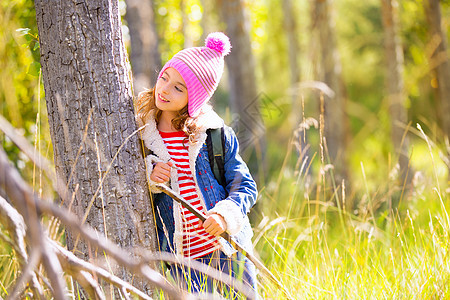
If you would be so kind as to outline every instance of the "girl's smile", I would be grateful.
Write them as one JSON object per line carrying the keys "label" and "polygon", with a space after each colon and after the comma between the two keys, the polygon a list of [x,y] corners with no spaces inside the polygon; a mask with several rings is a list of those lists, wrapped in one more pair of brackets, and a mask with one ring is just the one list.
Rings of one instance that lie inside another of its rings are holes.
{"label": "girl's smile", "polygon": [[158,98],[157,99],[162,102],[167,103],[171,102],[165,98],[160,94],[158,92],[158,96],[157,94]]}

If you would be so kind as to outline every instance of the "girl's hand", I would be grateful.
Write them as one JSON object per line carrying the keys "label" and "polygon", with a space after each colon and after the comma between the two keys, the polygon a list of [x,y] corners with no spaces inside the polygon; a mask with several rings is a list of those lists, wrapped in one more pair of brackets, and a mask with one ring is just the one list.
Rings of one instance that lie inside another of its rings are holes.
{"label": "girl's hand", "polygon": [[213,213],[204,221],[203,226],[206,232],[212,235],[217,236],[218,236],[224,232],[227,228],[227,226],[225,221],[221,215]]}
{"label": "girl's hand", "polygon": [[164,163],[160,162],[155,165],[154,166],[153,170],[150,176],[150,179],[155,182],[160,183],[168,182],[170,179],[170,174],[171,168],[174,164],[172,162]]}

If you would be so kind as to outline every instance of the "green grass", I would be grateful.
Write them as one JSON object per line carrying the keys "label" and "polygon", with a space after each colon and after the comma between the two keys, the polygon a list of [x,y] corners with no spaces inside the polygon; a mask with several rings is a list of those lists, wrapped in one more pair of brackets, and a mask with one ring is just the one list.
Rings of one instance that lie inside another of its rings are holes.
{"label": "green grass", "polygon": [[[395,166],[391,166],[378,156],[361,163],[360,174],[352,174],[352,191],[347,199],[342,195],[342,186],[330,180],[332,173],[328,170],[323,176],[298,174],[283,165],[277,183],[264,189],[261,199],[264,203],[260,209],[259,225],[255,226],[255,247],[270,270],[277,275],[295,299],[450,299],[450,264],[448,256],[450,223],[448,214],[449,208],[448,169],[440,158],[444,152],[427,140],[423,133],[424,139],[415,141],[411,157],[411,163],[415,174],[412,187],[404,192],[396,183]],[[260,278],[260,296],[265,299],[285,299],[281,290],[267,280]],[[401,197],[399,207],[389,210],[388,204],[394,197]],[[386,171],[384,178],[376,172]]]}
{"label": "green grass", "polygon": [[[257,246],[258,251],[265,254],[265,260],[271,270],[280,277],[286,288],[298,299],[408,299],[412,298],[427,299],[435,298],[446,299],[450,296],[448,285],[450,277],[450,267],[448,257],[448,222],[444,210],[433,210],[424,208],[414,216],[408,212],[403,216],[392,216],[383,228],[378,227],[367,221],[361,222],[350,216],[345,217],[345,229],[340,225],[337,216],[327,217],[328,221],[324,222],[325,217],[321,216],[300,221],[293,219],[288,219],[267,230]],[[278,289],[267,281],[263,281],[260,292],[263,298],[277,299],[284,298]],[[289,223],[296,223],[290,228],[286,228]],[[439,201],[436,196],[430,201]]]}

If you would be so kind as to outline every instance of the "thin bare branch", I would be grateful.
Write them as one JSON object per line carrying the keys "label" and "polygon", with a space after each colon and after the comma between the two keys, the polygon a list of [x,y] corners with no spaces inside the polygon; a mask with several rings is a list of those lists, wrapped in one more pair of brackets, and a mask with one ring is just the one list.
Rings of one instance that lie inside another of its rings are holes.
{"label": "thin bare branch", "polygon": [[53,181],[55,191],[59,194],[61,198],[65,199],[69,197],[69,193],[67,187],[62,184],[57,184],[64,181],[55,179],[59,179],[54,169],[52,164],[48,160],[35,150],[35,148],[28,142],[26,138],[21,135],[1,114],[0,117],[0,130],[17,146],[37,167],[45,172],[47,177],[48,178]]}
{"label": "thin bare branch", "polygon": [[27,255],[24,242],[25,234],[25,225],[22,216],[18,213],[16,209],[11,206],[7,201],[7,200],[0,196],[0,220],[1,224],[4,224],[7,230],[10,234],[12,239],[10,242],[18,256],[21,261],[26,262],[27,260]]}
{"label": "thin bare branch", "polygon": [[318,90],[326,95],[330,98],[334,98],[335,94],[335,93],[326,83],[319,81],[302,81],[295,85],[294,89],[296,89],[300,91],[306,89],[314,89]]}
{"label": "thin bare branch", "polygon": [[131,300],[127,291],[123,286],[121,289],[121,292],[123,296],[125,299],[126,300]]}
{"label": "thin bare branch", "polygon": [[90,273],[82,270],[76,271],[71,269],[71,266],[63,264],[68,262],[60,259],[60,263],[62,264],[64,269],[66,273],[72,276],[83,288],[83,289],[87,294],[89,298],[93,300],[106,300],[106,298],[98,283]]}
{"label": "thin bare branch", "polygon": [[18,299],[20,294],[23,290],[23,288],[30,279],[34,270],[39,263],[41,259],[41,249],[37,247],[36,247],[32,249],[32,252],[28,261],[28,264],[26,264],[24,269],[23,269],[14,286],[12,290],[8,295],[8,299]]}
{"label": "thin bare branch", "polygon": [[26,138],[21,135],[1,114],[0,117],[0,130],[4,132],[4,133],[13,143],[19,147],[19,149],[23,151],[26,156],[32,160],[35,165],[46,172],[47,177],[51,179],[56,178],[53,170],[52,165],[48,160],[41,156],[37,159],[35,159],[35,151],[34,147],[30,145]]}
{"label": "thin bare branch", "polygon": [[73,274],[78,272],[83,271],[95,274],[102,279],[118,287],[123,288],[129,291],[143,299],[150,300],[151,298],[143,292],[111,273],[104,269],[83,260],[76,257],[74,254],[60,246],[56,242],[49,240],[50,244],[54,247],[56,253],[61,263],[64,267],[64,270],[69,271]]}
{"label": "thin bare branch", "polygon": [[[5,225],[13,240],[7,241],[13,248],[16,253],[23,268],[28,265],[28,256],[26,250],[24,241],[26,232],[26,227],[22,216],[18,213],[16,209],[9,204],[4,198],[0,196],[0,222]],[[44,299],[43,291],[41,286],[38,281],[35,272],[30,272],[31,277],[32,287],[36,297],[40,299]]]}
{"label": "thin bare branch", "polygon": [[55,254],[51,248],[42,240],[47,238],[46,234],[42,234],[40,242],[43,244],[42,263],[46,271],[48,277],[52,285],[53,291],[53,295],[55,299],[66,299],[68,292],[67,287],[63,279],[64,273],[60,264]]}

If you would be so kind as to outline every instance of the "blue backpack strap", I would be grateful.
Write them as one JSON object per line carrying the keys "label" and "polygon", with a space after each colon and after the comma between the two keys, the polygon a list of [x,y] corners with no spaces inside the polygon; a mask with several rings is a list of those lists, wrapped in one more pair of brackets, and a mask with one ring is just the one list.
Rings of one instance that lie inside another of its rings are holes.
{"label": "blue backpack strap", "polygon": [[207,137],[206,141],[210,166],[217,181],[221,185],[226,189],[225,171],[224,167],[225,155],[225,146],[224,127],[214,129],[207,129]]}

